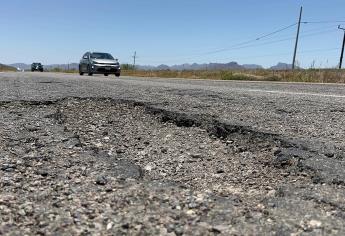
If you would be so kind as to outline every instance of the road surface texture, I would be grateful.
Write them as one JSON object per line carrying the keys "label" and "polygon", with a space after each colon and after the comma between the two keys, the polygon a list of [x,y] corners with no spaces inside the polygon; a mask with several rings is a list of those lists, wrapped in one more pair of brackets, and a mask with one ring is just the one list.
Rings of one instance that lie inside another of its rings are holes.
{"label": "road surface texture", "polygon": [[48,73],[0,73],[0,235],[22,235],[26,234],[57,235],[286,235],[345,235],[345,85],[186,80],[175,79],[86,76]]}

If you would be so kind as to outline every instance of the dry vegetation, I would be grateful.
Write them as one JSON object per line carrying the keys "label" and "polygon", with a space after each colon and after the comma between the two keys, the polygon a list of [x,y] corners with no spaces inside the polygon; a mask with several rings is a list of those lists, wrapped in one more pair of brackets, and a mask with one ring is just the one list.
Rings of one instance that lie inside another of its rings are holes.
{"label": "dry vegetation", "polygon": [[178,71],[169,70],[157,71],[129,70],[123,70],[122,75],[132,76],[147,77],[176,78],[201,79],[230,80],[240,80],[263,81],[273,81],[296,82],[308,82],[331,83],[345,83],[345,70],[325,69],[318,69],[298,70],[292,71],[290,70],[278,71],[261,69],[259,70],[204,70],[194,71],[190,70]]}
{"label": "dry vegetation", "polygon": [[9,66],[1,64],[0,65],[0,70],[1,72],[10,71],[16,71],[16,68]]}
{"label": "dry vegetation", "polygon": [[[121,74],[124,76],[151,77],[168,78],[204,79],[217,80],[229,80],[264,81],[291,82],[303,82],[326,83],[345,83],[345,70],[331,69],[316,69],[286,70],[270,70],[266,69],[248,70],[185,70],[181,71],[173,70],[136,70],[130,69],[128,70],[122,70]],[[73,73],[78,73],[78,71],[73,69],[69,70],[66,70],[55,68],[48,71],[52,72]]]}

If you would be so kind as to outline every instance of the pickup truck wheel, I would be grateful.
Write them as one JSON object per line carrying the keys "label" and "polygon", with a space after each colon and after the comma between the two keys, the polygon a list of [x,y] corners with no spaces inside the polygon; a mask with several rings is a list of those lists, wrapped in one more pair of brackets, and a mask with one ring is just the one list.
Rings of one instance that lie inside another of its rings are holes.
{"label": "pickup truck wheel", "polygon": [[116,77],[120,77],[120,73],[116,73],[115,75]]}
{"label": "pickup truck wheel", "polygon": [[104,74],[104,76],[108,76],[108,74]]}

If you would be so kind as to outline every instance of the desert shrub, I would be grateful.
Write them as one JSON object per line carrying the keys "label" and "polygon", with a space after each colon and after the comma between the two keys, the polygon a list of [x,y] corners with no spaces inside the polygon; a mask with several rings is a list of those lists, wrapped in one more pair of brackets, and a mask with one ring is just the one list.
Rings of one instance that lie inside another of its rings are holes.
{"label": "desert shrub", "polygon": [[144,77],[178,78],[199,79],[235,80],[267,81],[303,82],[337,83],[345,83],[345,70],[325,69],[314,69],[302,70],[302,69],[291,71],[293,70],[284,70],[278,71],[272,70],[259,69],[255,70],[185,70],[181,71],[167,70],[151,70],[147,71],[141,70],[123,70],[124,75]]}

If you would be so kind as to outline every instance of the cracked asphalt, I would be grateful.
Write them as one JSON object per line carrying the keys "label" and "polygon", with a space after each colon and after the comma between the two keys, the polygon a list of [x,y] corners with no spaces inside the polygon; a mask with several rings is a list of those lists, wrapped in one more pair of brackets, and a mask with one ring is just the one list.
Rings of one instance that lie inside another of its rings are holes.
{"label": "cracked asphalt", "polygon": [[313,84],[191,80],[176,79],[88,76],[48,73],[0,73],[0,235],[77,235],[249,235],[345,235],[345,132],[344,128],[345,100],[345,86],[340,84]]}

